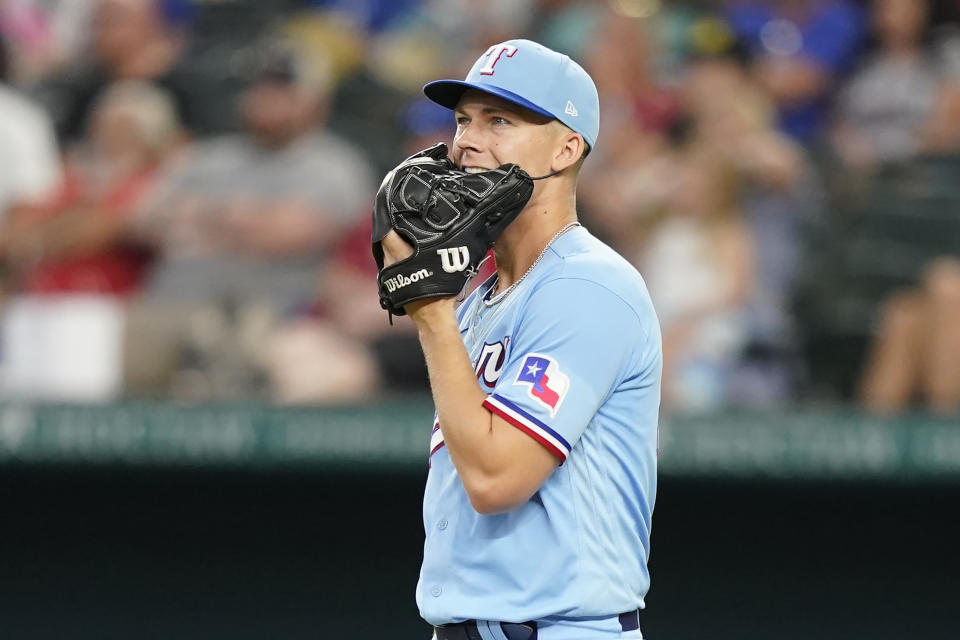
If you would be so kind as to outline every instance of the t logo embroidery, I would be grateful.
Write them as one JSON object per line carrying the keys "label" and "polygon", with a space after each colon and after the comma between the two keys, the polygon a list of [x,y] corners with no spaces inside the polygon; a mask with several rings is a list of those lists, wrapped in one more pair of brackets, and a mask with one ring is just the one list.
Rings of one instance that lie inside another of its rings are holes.
{"label": "t logo embroidery", "polygon": [[463,271],[469,265],[469,249],[465,246],[459,247],[438,249],[437,252],[441,259],[441,265],[444,271],[448,273],[454,273]]}
{"label": "t logo embroidery", "polygon": [[498,44],[490,47],[485,54],[488,63],[478,71],[482,75],[493,75],[495,70],[495,66],[505,52],[508,57],[513,57],[518,50],[516,46],[505,44]]}

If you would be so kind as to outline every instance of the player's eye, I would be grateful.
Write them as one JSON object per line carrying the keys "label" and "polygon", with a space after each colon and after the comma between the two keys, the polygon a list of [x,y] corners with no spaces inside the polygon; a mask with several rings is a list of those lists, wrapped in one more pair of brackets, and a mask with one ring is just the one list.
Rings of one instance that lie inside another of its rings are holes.
{"label": "player's eye", "polygon": [[469,118],[465,116],[459,116],[456,118],[456,122],[457,126],[465,126],[470,123],[469,122]]}
{"label": "player's eye", "polygon": [[495,125],[506,125],[511,123],[507,119],[501,116],[494,116],[490,121]]}

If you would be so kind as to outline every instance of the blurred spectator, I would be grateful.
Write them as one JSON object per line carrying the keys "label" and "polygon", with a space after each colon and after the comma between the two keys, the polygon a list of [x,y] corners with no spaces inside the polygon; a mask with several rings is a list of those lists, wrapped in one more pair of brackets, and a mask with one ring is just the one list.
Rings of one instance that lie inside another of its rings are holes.
{"label": "blurred spectator", "polygon": [[837,104],[832,139],[834,148],[847,167],[857,170],[869,169],[879,163],[904,161],[929,148],[932,141],[939,146],[945,137],[955,139],[959,123],[943,122],[943,118],[935,120],[937,103],[945,75],[943,65],[928,46],[928,4],[923,0],[874,0],[872,18],[877,48],[842,89]]}
{"label": "blurred spectator", "polygon": [[[244,133],[203,142],[168,176],[135,225],[136,233],[156,246],[161,254],[145,292],[143,303],[131,312],[127,369],[133,391],[158,392],[171,385],[195,397],[247,396],[259,389],[265,345],[277,319],[305,308],[316,299],[316,282],[335,245],[360,216],[366,216],[375,187],[370,170],[358,149],[322,128],[326,83],[289,51],[274,51],[267,54],[242,98]],[[346,366],[329,368],[331,376],[346,370]],[[193,377],[174,376],[181,368]],[[358,389],[369,381],[357,381]]]}
{"label": "blurred spectator", "polygon": [[637,262],[649,288],[663,330],[664,362],[663,404],[669,410],[707,410],[726,404],[729,396],[728,377],[738,361],[747,339],[746,306],[753,292],[755,267],[751,234],[743,219],[739,199],[739,181],[736,170],[726,159],[708,150],[690,146],[676,156],[672,185],[661,218],[651,229]]}
{"label": "blurred spectator", "polygon": [[380,307],[376,284],[376,270],[370,248],[371,227],[369,221],[362,221],[342,240],[319,279],[320,298],[312,313],[298,315],[279,327],[270,337],[267,364],[275,402],[325,404],[349,402],[371,402],[382,394],[427,390],[427,376],[414,326],[408,317],[396,317],[390,324],[384,310]]}
{"label": "blurred spectator", "polygon": [[[369,399],[370,392],[375,388],[386,393],[428,390],[427,375],[414,325],[407,317],[394,317],[392,327],[378,301],[375,263],[371,254],[371,219],[366,215],[342,240],[321,275],[319,301],[313,314],[298,316],[275,335],[271,370],[275,383],[275,399],[284,402],[322,402]],[[401,130],[406,136],[405,155],[411,155],[438,142],[451,143],[455,130],[454,119],[450,110],[424,98],[412,100],[404,111]],[[338,351],[349,350],[349,355],[341,360],[344,366],[353,368],[353,374],[363,373],[368,384],[364,386],[354,382],[358,376],[341,374],[337,379],[348,384],[330,385],[330,373],[317,372],[330,360],[334,348]],[[491,259],[474,280],[477,284],[491,274],[494,267]]]}
{"label": "blurred spectator", "polygon": [[715,152],[724,156],[739,169],[759,183],[773,189],[788,189],[798,181],[804,169],[803,153],[796,144],[775,129],[775,113],[770,98],[733,55],[716,55],[695,59],[689,63],[683,91],[683,103],[689,127],[687,134]]}
{"label": "blurred spectator", "polygon": [[584,48],[584,61],[596,83],[601,97],[601,119],[603,123],[595,150],[591,150],[590,161],[585,163],[578,195],[582,204],[584,222],[598,235],[608,240],[619,250],[628,253],[635,248],[636,217],[656,206],[665,195],[666,176],[672,169],[665,152],[669,143],[669,132],[679,118],[679,102],[674,92],[661,86],[653,75],[658,50],[651,36],[649,22],[608,13],[598,23],[597,29]]}
{"label": "blurred spectator", "polygon": [[118,295],[130,295],[138,290],[150,256],[143,248],[124,242],[122,236],[129,218],[143,200],[178,141],[179,126],[172,101],[163,90],[139,81],[131,80],[110,85],[94,104],[86,138],[81,145],[68,155],[63,183],[47,203],[23,210],[9,223],[5,239],[20,292],[39,294],[88,293]]}
{"label": "blurred spectator", "polygon": [[771,1],[737,0],[727,6],[725,13],[734,31],[747,45],[754,59],[754,72],[777,106],[783,130],[805,144],[815,143],[822,133],[828,114],[830,94],[836,82],[854,63],[861,47],[865,28],[863,12],[858,5],[850,0],[775,0]]}
{"label": "blurred spectator", "polygon": [[5,260],[9,250],[7,227],[18,208],[35,204],[46,196],[56,185],[60,179],[61,167],[52,124],[47,114],[7,83],[9,67],[9,57],[5,42],[0,37],[0,260]]}
{"label": "blurred spectator", "polygon": [[[931,119],[932,125],[926,129],[923,141],[924,149],[932,153],[949,154],[958,152],[960,148],[960,4],[953,3],[951,9],[951,20],[937,23],[930,31],[927,47],[937,66],[939,84],[936,101]],[[945,8],[942,4],[934,3],[929,7],[935,14],[938,7],[941,14]]]}
{"label": "blurred spectator", "polygon": [[[937,4],[916,0],[877,0],[871,5],[875,47],[838,95],[832,142],[841,166],[826,165],[830,214],[810,228],[806,282],[796,314],[804,329],[807,354],[818,397],[862,398],[870,407],[901,406],[923,396],[921,385],[906,368],[901,379],[890,375],[891,357],[903,340],[903,318],[918,314],[903,300],[933,296],[924,274],[926,266],[945,256],[958,256],[956,161],[948,156],[956,153],[960,139],[960,106],[956,62],[950,29],[931,28],[931,15]],[[906,296],[895,293],[910,289],[917,295]]]}
{"label": "blurred spectator", "polygon": [[5,0],[0,6],[0,35],[9,38],[17,53],[12,63],[12,75],[20,86],[30,85],[68,64],[86,47],[92,3],[88,0]]}
{"label": "blurred spectator", "polygon": [[91,54],[37,88],[37,94],[53,116],[61,141],[67,144],[77,141],[82,135],[92,107],[101,91],[116,80],[135,79],[151,82],[169,92],[175,101],[178,118],[190,131],[201,129],[195,117],[199,104],[203,81],[192,74],[189,62],[181,57],[185,35],[169,20],[162,0],[96,0],[93,16],[91,40]]}
{"label": "blurred spectator", "polygon": [[912,407],[915,402],[934,412],[946,414],[960,414],[960,258],[944,258],[936,261],[928,268],[920,286],[915,289],[894,294],[884,303],[878,328],[861,380],[860,393],[863,404],[869,410],[880,413],[896,413]]}
{"label": "blurred spectator", "polygon": [[[343,2],[339,0],[9,0],[0,3],[0,32],[16,44],[0,89],[0,251],[8,284],[28,293],[87,292],[127,295],[145,289],[127,316],[127,372],[131,393],[192,399],[269,397],[284,402],[364,401],[378,392],[406,392],[426,385],[411,325],[401,317],[392,328],[377,305],[369,243],[369,209],[376,181],[401,158],[454,134],[450,113],[419,97],[421,83],[478,54],[476,48],[507,37],[533,37],[572,54],[591,71],[601,95],[603,131],[583,171],[578,204],[584,223],[640,266],[662,308],[667,356],[666,407],[691,409],[730,404],[768,404],[796,397],[798,344],[803,337],[816,394],[850,396],[867,340],[872,344],[858,391],[867,407],[893,411],[919,400],[940,411],[955,410],[952,296],[956,276],[955,160],[960,144],[960,30],[941,25],[945,5],[921,0],[739,0],[673,3],[581,0]],[[845,167],[872,172],[814,171],[808,158],[825,131],[830,112],[830,139]],[[35,94],[46,104],[68,149],[64,179],[49,119],[10,88],[41,80]],[[157,176],[180,137],[170,130],[178,116],[201,140],[213,133],[243,131],[196,144]],[[278,31],[298,48],[264,54],[263,35]],[[868,5],[872,8],[873,47],[857,68]],[[814,292],[791,309],[799,274]],[[29,305],[20,307],[21,328],[34,326]],[[22,362],[34,360],[35,341],[21,350]],[[879,303],[878,335],[866,335]],[[801,262],[801,238],[810,246],[808,262]]]}
{"label": "blurred spectator", "polygon": [[744,317],[748,340],[746,350],[730,385],[731,401],[740,404],[769,404],[790,398],[795,388],[798,364],[796,328],[792,319],[791,306],[800,265],[802,225],[818,210],[818,185],[797,144],[776,129],[775,110],[769,98],[736,57],[730,54],[704,57],[690,63],[684,89],[684,104],[691,121],[689,135],[699,144],[722,157],[736,169],[742,180],[739,202],[753,241],[755,267],[754,284]]}
{"label": "blurred spectator", "polygon": [[[798,366],[796,335],[790,312],[795,277],[799,268],[800,226],[814,208],[815,182],[798,145],[776,129],[776,112],[767,94],[744,68],[734,49],[711,55],[697,55],[688,61],[677,92],[659,86],[650,73],[658,49],[644,36],[648,21],[613,17],[590,47],[587,59],[602,91],[605,129],[590,162],[585,165],[580,194],[586,220],[594,231],[608,236],[625,255],[641,255],[651,227],[657,228],[656,214],[673,199],[686,154],[677,159],[671,149],[675,144],[699,149],[697,155],[712,156],[718,166],[726,166],[731,181],[736,183],[736,222],[749,243],[750,287],[740,303],[737,346],[724,356],[726,382],[715,391],[710,403],[771,404],[793,396]],[[685,242],[679,234],[665,234],[660,242]]]}
{"label": "blurred spectator", "polygon": [[[295,15],[283,30],[288,36],[302,43],[318,57],[330,60],[337,86],[329,108],[328,127],[365,149],[377,172],[382,174],[393,168],[402,157],[404,132],[403,123],[397,120],[413,90],[419,91],[422,81],[414,87],[406,86],[402,70],[411,69],[413,73],[422,73],[423,60],[414,53],[412,59],[403,57],[403,52],[392,48],[389,35],[372,35],[339,14],[307,14]],[[381,57],[400,67],[400,73],[391,73],[382,62]],[[423,42],[422,49],[432,51],[433,43]]]}
{"label": "blurred spectator", "polygon": [[679,116],[679,101],[674,92],[659,81],[656,72],[659,49],[658,42],[651,31],[656,26],[648,21],[609,13],[600,23],[585,51],[585,60],[604,99],[603,107],[610,130],[607,143],[613,145],[624,144],[620,138],[620,125],[633,125],[645,133],[666,134]]}

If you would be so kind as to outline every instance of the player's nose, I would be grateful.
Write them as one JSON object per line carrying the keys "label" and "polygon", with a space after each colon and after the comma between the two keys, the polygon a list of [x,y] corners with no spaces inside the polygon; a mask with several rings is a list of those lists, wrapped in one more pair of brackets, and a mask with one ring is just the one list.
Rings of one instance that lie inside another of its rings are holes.
{"label": "player's nose", "polygon": [[453,144],[452,154],[455,161],[459,161],[465,153],[480,154],[483,148],[482,141],[475,128],[469,125],[460,127],[454,139]]}

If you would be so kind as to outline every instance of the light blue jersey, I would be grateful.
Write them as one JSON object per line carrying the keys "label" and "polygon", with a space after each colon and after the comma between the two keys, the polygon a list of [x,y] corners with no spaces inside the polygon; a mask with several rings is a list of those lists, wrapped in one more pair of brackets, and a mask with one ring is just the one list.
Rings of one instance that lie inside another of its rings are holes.
{"label": "light blue jersey", "polygon": [[556,240],[516,289],[489,306],[492,280],[479,287],[458,309],[459,328],[481,385],[489,394],[483,406],[545,446],[562,463],[527,503],[507,513],[483,516],[474,510],[443,442],[442,425],[434,425],[423,511],[426,536],[417,600],[422,617],[434,626],[469,619],[515,622],[539,620],[546,624],[589,625],[590,637],[620,637],[616,615],[642,607],[649,584],[647,565],[656,482],[656,456],[662,356],[658,322],[642,278],[630,264],[583,228],[577,226]]}

